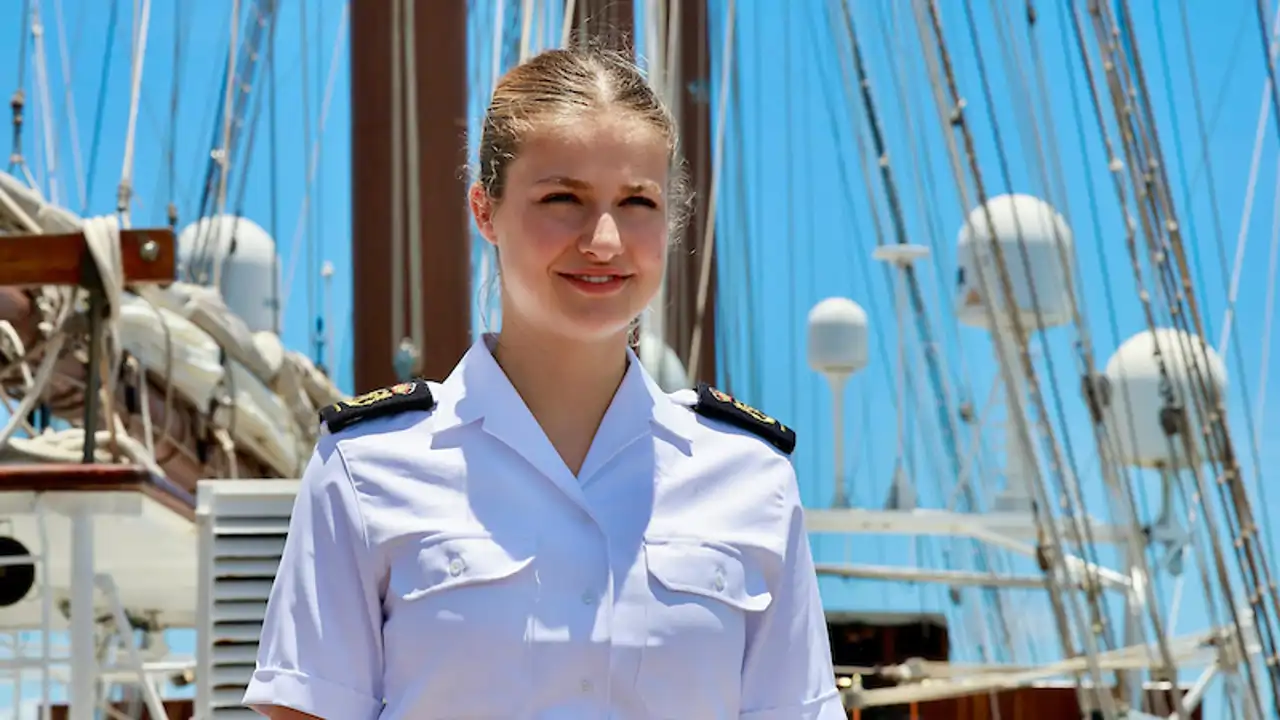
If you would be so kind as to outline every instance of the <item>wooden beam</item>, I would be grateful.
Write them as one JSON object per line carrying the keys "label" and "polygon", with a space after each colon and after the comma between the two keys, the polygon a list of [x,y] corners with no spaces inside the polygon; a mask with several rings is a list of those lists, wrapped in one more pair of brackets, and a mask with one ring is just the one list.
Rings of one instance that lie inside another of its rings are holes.
{"label": "wooden beam", "polygon": [[[78,286],[83,284],[93,261],[83,232],[62,234],[32,234],[0,236],[0,286],[32,287],[46,285]],[[161,284],[173,282],[176,276],[175,241],[171,229],[151,229],[121,230],[120,237],[124,275],[126,284],[154,283]]]}
{"label": "wooden beam", "polygon": [[0,465],[0,483],[6,492],[56,493],[99,492],[139,492],[185,518],[194,520],[195,495],[164,477],[152,475],[145,467],[126,465],[53,463],[55,464],[23,464]]}

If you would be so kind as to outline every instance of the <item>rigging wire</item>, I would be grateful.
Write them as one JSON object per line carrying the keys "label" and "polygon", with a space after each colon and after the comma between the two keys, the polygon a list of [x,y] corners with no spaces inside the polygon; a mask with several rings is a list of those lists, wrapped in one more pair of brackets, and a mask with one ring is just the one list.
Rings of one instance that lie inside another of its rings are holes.
{"label": "rigging wire", "polygon": [[[1191,333],[1183,334],[1184,356],[1191,358],[1191,374],[1197,386],[1193,396],[1198,412],[1211,411],[1199,416],[1209,432],[1211,461],[1222,469],[1218,479],[1219,496],[1234,543],[1237,563],[1246,584],[1247,595],[1262,642],[1265,663],[1271,677],[1271,691],[1276,708],[1280,709],[1280,658],[1277,652],[1277,633],[1272,617],[1280,613],[1280,601],[1263,548],[1257,541],[1257,529],[1240,466],[1228,428],[1222,394],[1211,390],[1202,368],[1207,361],[1208,346],[1204,339],[1203,323],[1190,277],[1180,231],[1168,193],[1168,180],[1162,163],[1156,162],[1155,200],[1166,216],[1165,222],[1178,273],[1164,261],[1164,252],[1152,258],[1165,270],[1169,286],[1181,278],[1181,295],[1174,296],[1178,309],[1184,301],[1190,312],[1180,316],[1184,324],[1188,315],[1201,345],[1199,353],[1186,349]],[[1131,57],[1141,110],[1147,118],[1153,117],[1149,95],[1141,69],[1141,61],[1132,33],[1127,0],[1119,2],[1117,23],[1132,51]],[[1152,119],[1145,124],[1150,128],[1150,143],[1157,161],[1161,154],[1159,137]],[[1094,22],[1107,21],[1104,13]],[[1191,441],[1184,436],[1184,445]]]}
{"label": "rigging wire", "polygon": [[[1070,656],[1076,653],[1071,621],[1073,615],[1078,627],[1084,626],[1076,594],[1063,594],[1055,572],[1048,572],[1048,563],[1059,563],[1063,543],[1059,526],[1044,514],[1048,508],[1046,486],[1038,480],[1029,483],[1034,494],[1030,509],[1039,533],[1038,540],[1053,612],[1063,650]],[[1027,348],[1027,335],[1018,312],[1014,311],[1002,319],[1012,330],[1014,347],[1010,348],[1002,343],[995,345],[1002,358],[999,364],[1005,377],[1006,392],[1022,401],[1018,380],[1025,382],[1035,411],[1035,420],[1045,441],[1055,477],[1061,478],[1063,470],[1054,431],[1049,421],[1035,372]],[[931,0],[928,4],[935,45],[952,106],[951,125],[962,141],[979,207],[984,209],[989,236],[993,236],[996,226],[991,216],[987,195],[978,165],[974,141],[964,115],[965,101],[959,92],[936,1]],[[998,238],[989,237],[999,285],[1006,307],[1014,308],[1015,298],[1002,247]],[[1097,651],[1092,635],[1086,632],[1080,636],[1084,642],[1086,664],[1095,689],[1103,686]],[[1105,713],[1113,717],[1116,711],[1109,693],[1097,692]],[[1015,414],[1018,435],[1029,445],[1030,432],[1023,417]],[[1015,379],[1011,358],[1004,357],[1007,350],[1014,350],[1021,364],[1023,377]],[[994,337],[1000,335],[994,316],[996,311],[988,300],[984,305]],[[1024,237],[1019,233],[1019,248],[1025,272],[1027,262]],[[987,281],[980,262],[975,265],[980,285],[986,286]],[[1039,321],[1038,301],[1033,286],[1031,292],[1032,307]],[[973,21],[971,9],[966,2],[966,14],[972,34]],[[1084,685],[1077,681],[1077,691],[1084,701]],[[1063,602],[1064,596],[1070,600],[1070,616]],[[988,83],[982,82],[990,106]]]}
{"label": "rigging wire", "polygon": [[[279,26],[275,0],[270,0],[268,12],[271,16],[271,26],[268,38],[267,61],[269,73],[268,77],[269,171],[269,231],[273,242],[279,243],[278,142],[277,99],[278,68],[276,50],[276,43]],[[277,336],[281,335],[280,298],[280,257],[278,251],[271,254],[271,290],[272,332]],[[176,210],[170,198],[170,224],[176,224]],[[177,100],[175,91],[172,112],[176,113]],[[172,151],[170,157],[170,181],[172,184]],[[175,56],[175,69],[179,65]]]}
{"label": "rigging wire", "polygon": [[347,29],[350,18],[351,2],[347,0],[343,5],[335,35],[334,45],[331,53],[325,92],[321,105],[317,133],[309,150],[308,172],[291,242],[288,267],[285,276],[285,281],[281,295],[281,317],[285,316],[299,257],[302,253],[302,245],[307,224],[306,220],[310,202],[315,170],[322,150],[322,141],[326,128],[344,45],[348,36]]}
{"label": "rigging wire", "polygon": [[[881,179],[888,204],[895,239],[898,244],[907,244],[908,238],[899,197],[887,159],[887,152],[877,116],[864,61],[854,26],[852,11],[845,0],[839,5],[843,11],[845,30],[853,51],[853,61],[861,91],[861,100],[876,154],[879,159]],[[946,394],[936,346],[933,339],[918,280],[913,267],[909,265],[904,267],[911,305],[916,322],[917,333],[926,357],[931,389],[938,401],[939,424],[943,429],[953,474],[959,476],[959,457],[954,450],[957,446],[950,401]]]}
{"label": "rigging wire", "polygon": [[[1188,269],[1176,220],[1172,217],[1163,167],[1157,160],[1159,153],[1158,139],[1150,133],[1150,104],[1128,22],[1116,27],[1105,4],[1091,8],[1091,20],[1099,47],[1104,49],[1104,74],[1128,163],[1123,163],[1112,153],[1115,185],[1125,208],[1121,169],[1128,168],[1132,183],[1139,192],[1138,216],[1158,280],[1157,288],[1173,312],[1174,327],[1181,332],[1182,358],[1190,360],[1189,379],[1196,384],[1190,395],[1198,417],[1207,419],[1208,462],[1222,471],[1217,482],[1229,530],[1240,539],[1235,548],[1237,561],[1247,583],[1268,572],[1266,566],[1258,567],[1261,551],[1255,547],[1250,532],[1241,536],[1236,526],[1249,511],[1248,498],[1240,491],[1238,467],[1222,413],[1221,398],[1210,394],[1200,367],[1207,345],[1200,340],[1200,353],[1185,348],[1190,337],[1204,338],[1191,286],[1187,283]],[[1176,435],[1191,459],[1199,455],[1186,432],[1186,409],[1178,402],[1161,348],[1157,345],[1153,357],[1161,379],[1161,389],[1171,421],[1168,432],[1171,442]],[[1245,637],[1239,611],[1231,601],[1231,587],[1221,546],[1212,543],[1213,559],[1232,620],[1235,641],[1244,647]],[[1248,594],[1266,654],[1270,656],[1273,632],[1263,584],[1257,584],[1258,592]],[[1150,330],[1154,333],[1156,325],[1152,305],[1141,277],[1139,256],[1131,222],[1125,237],[1139,291],[1139,299]],[[1261,708],[1260,692],[1253,675],[1251,658],[1247,653],[1240,659],[1245,668],[1250,701],[1254,707]],[[1177,275],[1168,261],[1165,242],[1154,233],[1159,226],[1168,232],[1168,244],[1184,280],[1179,293]],[[1204,480],[1196,464],[1189,466],[1203,503],[1207,501]],[[1206,529],[1217,538],[1216,521],[1205,505]],[[1116,41],[1123,32],[1133,55],[1126,58]],[[1072,15],[1082,51],[1084,47],[1078,12]],[[1101,119],[1094,80],[1090,74],[1091,94]],[[1198,330],[1194,337],[1187,330],[1187,316]],[[1280,706],[1280,688],[1273,682],[1273,695]],[[1203,412],[1208,403],[1216,406],[1212,417]],[[1183,297],[1190,305],[1190,313],[1183,313]],[[1233,513],[1227,495],[1237,508],[1245,513]],[[1131,60],[1134,79],[1129,78]],[[1278,670],[1268,661],[1272,673]],[[1139,101],[1131,105],[1130,96]]]}
{"label": "rigging wire", "polygon": [[73,80],[74,74],[67,41],[61,0],[54,0],[55,23],[59,47],[60,74],[63,80],[63,101],[66,109],[73,165],[73,176],[79,205],[84,206],[87,202],[84,177],[84,167],[80,144],[80,135],[77,112],[74,99]]}
{"label": "rigging wire", "polygon": [[[934,161],[927,141],[915,142],[918,132],[911,108],[910,98],[899,72],[899,58],[904,66],[908,55],[904,42],[894,43],[892,38],[902,39],[896,4],[893,9],[893,32],[886,24],[882,13],[877,13],[882,41],[886,47],[895,47],[895,52],[890,54],[888,63],[899,105],[903,111],[910,159],[920,215],[924,218],[926,235],[937,258],[932,264],[936,272],[936,288],[946,288],[949,284],[943,273],[944,266],[952,266],[947,253],[948,244],[943,241],[940,229],[939,202],[926,202],[926,198],[938,199],[937,183],[932,170]],[[973,392],[963,378],[969,377],[958,332],[958,318],[952,297],[939,291],[936,298],[944,314],[952,321],[943,325],[953,331],[952,342],[961,349],[960,362],[962,368],[959,378],[947,364],[946,355],[940,355],[939,362],[943,365],[942,376],[944,384],[960,383],[962,398]],[[996,589],[988,587],[980,591],[984,609],[989,615],[983,634],[989,631],[989,626],[998,626],[1003,635],[996,644],[1001,648],[1011,648],[1010,629],[1004,618],[1004,599]],[[990,572],[990,554],[981,542],[969,541],[978,572]],[[963,509],[973,510],[977,505],[973,487],[957,476],[956,487],[965,501]],[[950,549],[942,546],[944,567],[951,568]],[[979,655],[982,662],[989,662],[988,647],[979,646]],[[961,596],[958,588],[952,588],[952,604],[958,604]],[[940,437],[936,437],[938,443],[946,442]],[[951,395],[950,387],[947,387],[947,397]],[[958,447],[951,450],[958,454]]]}
{"label": "rigging wire", "polygon": [[[183,12],[183,0],[174,0],[173,15],[173,43],[171,85],[170,90],[168,140],[165,155],[167,196],[167,220],[171,230],[176,230],[179,217],[176,201],[176,190],[177,186],[176,169],[177,120],[180,97],[181,81],[184,75],[183,55],[182,51],[184,35]],[[272,184],[273,199],[275,191],[275,181],[273,177]],[[274,57],[273,46],[269,54]],[[274,93],[274,71],[272,77]]]}
{"label": "rigging wire", "polygon": [[[1276,166],[1275,196],[1273,200],[1273,219],[1268,264],[1262,328],[1261,355],[1259,369],[1259,384],[1255,410],[1259,428],[1265,427],[1265,412],[1270,361],[1277,281],[1280,268],[1280,160]],[[1260,431],[1255,431],[1254,440],[1255,444],[1261,443]],[[1268,508],[1266,500],[1260,495],[1260,502]],[[1268,538],[1268,546],[1275,547]],[[1269,525],[1265,530],[1269,537]]]}
{"label": "rigging wire", "polygon": [[[1093,66],[1078,14],[1073,10],[1071,16],[1079,57],[1088,83],[1089,95],[1109,163],[1113,184],[1120,207],[1126,214],[1126,245],[1132,248],[1134,241],[1135,222],[1128,213],[1126,196],[1119,172],[1123,167],[1115,154],[1104,117],[1094,78]],[[1088,187],[1096,237],[1098,241],[1098,251],[1107,291],[1106,296],[1113,339],[1118,344],[1118,331],[1114,302],[1111,296],[1108,266],[1105,253],[1101,245],[1102,232],[1097,211],[1097,200],[1091,183]],[[1083,139],[1083,121],[1075,92],[1074,74],[1072,74],[1073,98],[1073,111],[1083,153],[1087,158],[1088,148]],[[1214,596],[1206,583],[1205,587],[1206,603],[1211,618],[1216,623],[1218,612]],[[1135,255],[1131,249],[1134,266],[1135,277],[1141,298],[1145,297]],[[1133,417],[1129,417],[1128,427],[1131,433],[1136,433]],[[1198,560],[1202,555],[1199,543],[1192,546]],[[1064,51],[1067,46],[1065,20],[1062,24]],[[1205,563],[1201,566],[1207,569],[1209,565]],[[1198,490],[1194,496],[1199,497]]]}
{"label": "rigging wire", "polygon": [[[306,308],[306,322],[316,317],[318,304],[317,291],[315,236],[313,200],[314,184],[317,172],[311,152],[313,117],[311,101],[311,82],[309,38],[310,34],[306,2],[300,2],[299,7],[299,31],[301,75],[300,82],[302,113],[302,146],[306,164],[305,169],[308,180],[304,194],[303,224],[304,228],[304,268]],[[319,366],[322,362],[322,349],[316,346],[318,339],[314,333],[309,333],[308,347],[312,352],[312,361]],[[314,40],[318,45],[321,39],[318,35]]]}
{"label": "rigging wire", "polygon": [[105,114],[105,106],[117,32],[118,14],[120,0],[112,0],[108,11],[106,40],[103,53],[93,129],[88,160],[88,165],[85,176],[85,191],[80,210],[81,216],[87,216],[92,196]]}
{"label": "rigging wire", "polygon": [[[798,177],[796,171],[795,137],[797,128],[796,115],[797,99],[794,94],[796,85],[793,45],[794,25],[793,18],[797,3],[786,3],[782,23],[782,64],[783,81],[780,88],[783,94],[781,99],[784,110],[783,127],[786,197],[786,232],[790,247],[798,247]],[[785,252],[783,272],[786,278],[787,317],[800,318],[796,276],[795,252]],[[791,336],[787,341],[792,347],[803,348],[802,327],[799,322],[789,323]],[[788,396],[793,404],[799,396],[799,372],[787,372],[789,386]],[[845,468],[834,468],[835,473],[843,476]]]}
{"label": "rigging wire", "polygon": [[27,50],[27,39],[30,29],[29,22],[31,15],[30,0],[22,0],[21,11],[17,25],[19,39],[15,90],[10,102],[12,117],[12,145],[7,171],[11,173],[18,169],[22,170],[29,185],[34,186],[24,159],[24,151],[22,139],[22,129],[24,120]]}
{"label": "rigging wire", "polygon": [[[1028,78],[1020,72],[1020,88],[1027,96],[1029,137],[1025,141],[1035,159],[1045,196],[1070,222],[1071,213],[1061,172],[1061,162],[1056,150],[1056,134],[1052,120],[1053,113],[1046,96],[1041,92],[1038,96],[1044,112],[1046,142],[1040,131]],[[1059,424],[1063,429],[1063,448],[1070,471],[1062,480],[1062,508],[1072,516],[1080,553],[1095,564],[1099,562],[1096,540],[1084,495],[1077,480],[1081,475],[1067,427],[1064,407],[1051,355],[1045,354],[1045,366]],[[1083,300],[1074,290],[1078,275],[1067,276],[1066,298],[1076,336],[1073,345],[1078,374],[1088,383],[1098,375]],[[1089,401],[1094,439],[1098,451],[1099,467],[1109,488],[1122,485],[1113,460],[1117,452],[1095,403],[1096,391],[1088,390],[1085,397]],[[1025,8],[1026,29],[1038,90],[1045,88],[1044,65],[1036,31],[1038,17],[1034,4],[1028,0]],[[1090,624],[1108,647],[1115,647],[1111,621],[1105,605],[1093,602],[1090,610],[1096,615]],[[996,120],[993,114],[990,121],[994,133],[1001,172],[1006,184],[1011,183],[1009,168]],[[1064,269],[1076,266],[1062,237],[1054,237],[1059,263]],[[979,54],[978,69],[990,113],[993,107],[983,62]],[[1137,516],[1132,513],[1121,513],[1126,515],[1132,536],[1137,537],[1142,532]],[[1007,55],[1015,67],[1021,68],[1023,63],[1014,44]],[[1056,171],[1059,182],[1057,190],[1049,173],[1050,167]],[[1003,24],[997,21],[1002,44],[1009,44],[1005,38]],[[1141,557],[1141,548],[1136,546],[1129,549],[1133,558]],[[1156,605],[1152,602],[1146,605],[1151,612],[1156,612]],[[977,45],[976,34],[971,23],[971,36]],[[1039,303],[1032,288],[1032,305]],[[1161,661],[1171,665],[1172,660],[1165,656]],[[1044,335],[1043,324],[1038,322],[1042,339]],[[1154,621],[1157,627],[1161,624],[1157,615]],[[1030,267],[1025,267],[1030,278]]]}
{"label": "rigging wire", "polygon": [[[1267,103],[1267,97],[1276,95],[1269,76],[1264,82],[1253,153],[1251,161],[1234,264],[1228,281],[1224,242],[1219,234],[1217,241],[1223,285],[1228,288],[1227,303],[1217,352],[1225,360],[1230,356],[1234,358],[1243,405],[1243,412],[1258,496],[1262,511],[1262,529],[1266,546],[1274,548],[1272,528],[1272,507],[1268,500],[1259,439],[1259,432],[1248,400],[1252,397],[1242,351],[1239,347],[1239,334],[1234,325],[1235,309],[1243,267],[1258,172],[1262,153],[1266,122],[1271,108]],[[1193,93],[1201,135],[1201,143],[1206,149],[1205,167],[1210,189],[1210,206],[1216,210],[1217,205],[1211,168],[1207,154],[1207,139],[1204,135],[1200,99],[1195,80],[1194,64],[1185,7],[1182,2],[1182,19]],[[1274,41],[1280,31],[1280,14],[1269,32]],[[1236,352],[1230,353],[1230,344],[1233,339],[1238,343]],[[1271,55],[1273,59],[1277,48],[1272,48]],[[1206,321],[1206,326],[1211,333],[1212,326]],[[1193,252],[1196,245],[1193,236],[1192,240]]]}
{"label": "rigging wire", "polygon": [[[1163,20],[1159,4],[1154,4],[1153,8],[1155,32],[1172,132],[1179,141],[1174,143],[1175,160],[1178,164],[1182,193],[1188,219],[1187,230],[1191,243],[1193,267],[1202,287],[1206,279],[1199,242],[1190,185],[1186,173],[1187,165],[1184,157],[1182,135],[1173,88],[1173,74],[1169,60]],[[1226,261],[1221,218],[1216,199],[1216,185],[1211,167],[1208,147],[1204,144],[1203,123],[1199,108],[1198,84],[1193,81],[1190,86],[1197,105],[1197,128],[1201,133],[1201,165],[1205,170],[1208,180],[1211,214],[1223,285],[1226,288]],[[1190,43],[1185,14],[1183,12],[1184,52],[1190,52]],[[1188,54],[1188,66],[1194,68],[1194,63]]]}

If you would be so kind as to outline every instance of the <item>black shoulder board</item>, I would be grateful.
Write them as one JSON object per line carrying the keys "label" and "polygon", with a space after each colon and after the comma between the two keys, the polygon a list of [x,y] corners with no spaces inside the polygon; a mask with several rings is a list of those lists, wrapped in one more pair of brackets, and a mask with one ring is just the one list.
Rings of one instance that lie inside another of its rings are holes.
{"label": "black shoulder board", "polygon": [[359,421],[414,410],[431,410],[437,404],[425,380],[413,380],[377,390],[324,407],[319,413],[321,421],[326,424],[330,433],[335,433]]}
{"label": "black shoulder board", "polygon": [[697,389],[698,399],[692,410],[707,417],[723,421],[759,436],[788,456],[792,453],[796,444],[795,432],[775,419],[752,407],[735,399],[729,395],[704,383],[699,383]]}

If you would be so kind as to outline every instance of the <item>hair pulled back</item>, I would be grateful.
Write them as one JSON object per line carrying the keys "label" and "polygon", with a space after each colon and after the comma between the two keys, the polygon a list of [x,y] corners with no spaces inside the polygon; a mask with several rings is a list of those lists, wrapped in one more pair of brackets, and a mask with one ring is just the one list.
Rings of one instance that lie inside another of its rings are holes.
{"label": "hair pulled back", "polygon": [[495,202],[503,198],[508,167],[519,153],[525,137],[539,127],[594,112],[616,113],[631,117],[651,127],[666,141],[672,170],[668,182],[668,209],[673,225],[679,227],[683,220],[689,198],[684,163],[680,153],[676,124],[670,112],[636,65],[624,54],[590,43],[577,47],[544,51],[508,71],[496,85],[484,118],[479,146],[477,183]]}

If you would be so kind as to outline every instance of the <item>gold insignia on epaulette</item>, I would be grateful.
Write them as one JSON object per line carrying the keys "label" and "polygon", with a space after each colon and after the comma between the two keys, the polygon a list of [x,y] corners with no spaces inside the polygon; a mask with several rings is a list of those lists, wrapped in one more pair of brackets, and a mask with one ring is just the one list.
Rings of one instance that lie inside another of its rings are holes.
{"label": "gold insignia on epaulette", "polygon": [[710,391],[713,397],[720,401],[731,405],[740,411],[760,422],[771,425],[776,425],[785,430],[786,426],[770,416],[755,408],[717,389],[711,388]]}
{"label": "gold insignia on epaulette", "polygon": [[412,381],[374,390],[349,399],[340,401],[320,412],[321,421],[327,424],[331,430],[335,431],[360,420],[410,410],[430,410],[436,404],[425,381]]}
{"label": "gold insignia on epaulette", "polygon": [[698,400],[692,409],[700,414],[726,422],[751,432],[766,440],[783,452],[789,454],[794,450],[796,440],[795,433],[782,423],[759,410],[736,399],[727,393],[712,387],[705,383],[699,383],[697,390]]}

